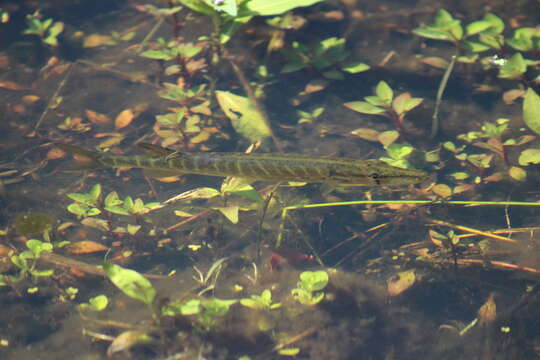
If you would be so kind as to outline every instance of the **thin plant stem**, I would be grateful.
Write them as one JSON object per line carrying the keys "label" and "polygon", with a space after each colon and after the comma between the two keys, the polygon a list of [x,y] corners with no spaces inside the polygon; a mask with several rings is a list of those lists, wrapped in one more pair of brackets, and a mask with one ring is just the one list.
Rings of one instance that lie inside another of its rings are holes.
{"label": "thin plant stem", "polygon": [[438,116],[439,110],[443,95],[447,85],[448,80],[453,69],[458,55],[457,51],[456,54],[452,56],[451,60],[442,78],[437,92],[434,112],[432,118],[432,125],[430,137],[433,138],[437,135],[439,127],[439,120]]}

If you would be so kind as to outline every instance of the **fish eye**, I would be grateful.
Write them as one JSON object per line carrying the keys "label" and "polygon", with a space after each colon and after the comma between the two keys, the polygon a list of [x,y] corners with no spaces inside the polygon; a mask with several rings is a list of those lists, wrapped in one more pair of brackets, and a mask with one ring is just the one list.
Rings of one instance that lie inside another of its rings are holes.
{"label": "fish eye", "polygon": [[376,185],[380,185],[380,178],[379,174],[375,172],[372,172],[368,174],[368,177],[372,179],[375,183]]}

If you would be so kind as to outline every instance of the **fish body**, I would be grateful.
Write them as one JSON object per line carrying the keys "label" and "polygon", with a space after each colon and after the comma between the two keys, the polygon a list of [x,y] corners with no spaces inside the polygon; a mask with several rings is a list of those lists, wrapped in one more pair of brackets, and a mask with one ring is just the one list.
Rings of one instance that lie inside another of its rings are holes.
{"label": "fish body", "polygon": [[362,160],[350,158],[332,157],[320,157],[305,155],[291,154],[257,153],[248,154],[242,153],[219,153],[215,152],[187,153],[178,152],[150,144],[139,144],[152,155],[128,156],[115,156],[87,150],[73,145],[57,143],[56,146],[66,151],[89,160],[83,168],[88,169],[130,167],[157,170],[180,174],[196,174],[225,177],[230,176],[246,178],[252,180],[279,182],[286,181],[351,185],[403,185],[421,183],[429,178],[428,174],[420,170],[396,168],[378,160]]}

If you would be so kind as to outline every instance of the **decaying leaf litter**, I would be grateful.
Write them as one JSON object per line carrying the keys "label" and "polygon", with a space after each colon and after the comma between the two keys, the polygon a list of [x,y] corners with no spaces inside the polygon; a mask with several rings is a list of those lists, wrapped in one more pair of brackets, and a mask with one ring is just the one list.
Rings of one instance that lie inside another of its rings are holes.
{"label": "decaying leaf litter", "polygon": [[[534,353],[536,334],[527,327],[535,318],[537,263],[529,256],[536,247],[534,168],[527,165],[536,163],[534,62],[525,63],[536,35],[527,26],[534,18],[515,23],[514,13],[495,7],[507,28],[503,41],[518,53],[500,61],[492,57],[493,76],[474,66],[484,59],[476,39],[495,49],[501,26],[493,16],[471,8],[464,17],[452,6],[403,12],[349,3],[312,6],[281,15],[282,9],[260,9],[260,14],[277,17],[234,20],[240,10],[227,0],[217,12],[209,5],[190,1],[190,10],[150,3],[103,17],[105,26],[78,38],[86,54],[69,63],[57,50],[72,32],[60,21],[34,14],[26,34],[43,46],[41,70],[23,78],[6,78],[1,87],[6,91],[6,133],[25,137],[24,146],[11,136],[4,146],[6,150],[25,149],[5,159],[2,174],[5,226],[2,245],[3,303],[14,311],[35,313],[32,332],[22,325],[2,334],[3,349],[11,356],[22,356],[24,343],[58,357],[83,348],[95,356],[158,358],[201,356],[216,358],[274,358],[281,355],[313,358],[386,357],[390,352],[406,359],[419,353],[447,357],[465,353],[488,358],[499,352],[508,358]],[[71,142],[119,155],[139,142],[153,142],[184,151],[242,151],[255,140],[263,140],[259,152],[282,151],[381,159],[393,166],[418,167],[438,175],[433,187],[344,189],[290,188],[189,176],[180,178],[161,173],[146,177],[131,170],[70,175],[61,172],[63,155],[47,145],[50,141]],[[416,35],[451,43],[461,51],[441,103],[441,131],[435,141],[426,141],[441,70],[417,67],[441,64],[453,53],[428,42],[424,58],[413,68],[405,61],[412,52],[408,41],[394,41],[415,29]],[[489,113],[455,95],[461,91],[472,94],[502,94],[505,102],[523,103],[523,108],[492,100],[493,111]],[[369,43],[386,36],[395,47],[367,53],[351,41],[355,36]],[[323,24],[336,32],[321,35],[317,42],[303,35],[308,28]],[[208,37],[206,16],[221,23],[218,43]],[[266,61],[240,44],[251,42],[267,53]],[[343,34],[334,28],[340,13],[349,14]],[[31,69],[31,63],[17,62],[9,53],[3,58],[20,69]],[[521,113],[530,131],[517,131],[515,116]],[[420,17],[411,27],[400,14]],[[240,23],[247,23],[238,34],[228,31]],[[370,35],[364,29],[382,29],[378,36]],[[363,114],[381,115],[392,121],[378,120]],[[4,324],[18,324],[7,313]],[[104,275],[116,286],[107,288]],[[66,315],[76,307],[77,315]]]}

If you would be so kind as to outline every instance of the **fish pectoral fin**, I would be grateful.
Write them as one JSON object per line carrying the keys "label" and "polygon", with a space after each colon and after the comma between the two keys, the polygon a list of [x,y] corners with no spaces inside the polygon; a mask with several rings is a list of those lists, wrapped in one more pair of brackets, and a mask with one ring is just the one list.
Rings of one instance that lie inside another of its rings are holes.
{"label": "fish pectoral fin", "polygon": [[179,152],[171,149],[170,149],[148,143],[139,143],[138,146],[144,150],[145,154],[146,155],[153,158],[167,157],[170,159],[177,157],[177,156],[183,154]]}
{"label": "fish pectoral fin", "polygon": [[53,143],[54,146],[68,153],[69,153],[73,156],[73,160],[68,166],[63,169],[63,171],[81,171],[108,168],[109,166],[103,164],[100,160],[101,154],[93,151],[90,151],[75,145],[60,143]]}
{"label": "fish pectoral fin", "polygon": [[186,174],[177,170],[156,169],[142,169],[143,172],[145,176],[152,178],[164,178],[183,175]]}

